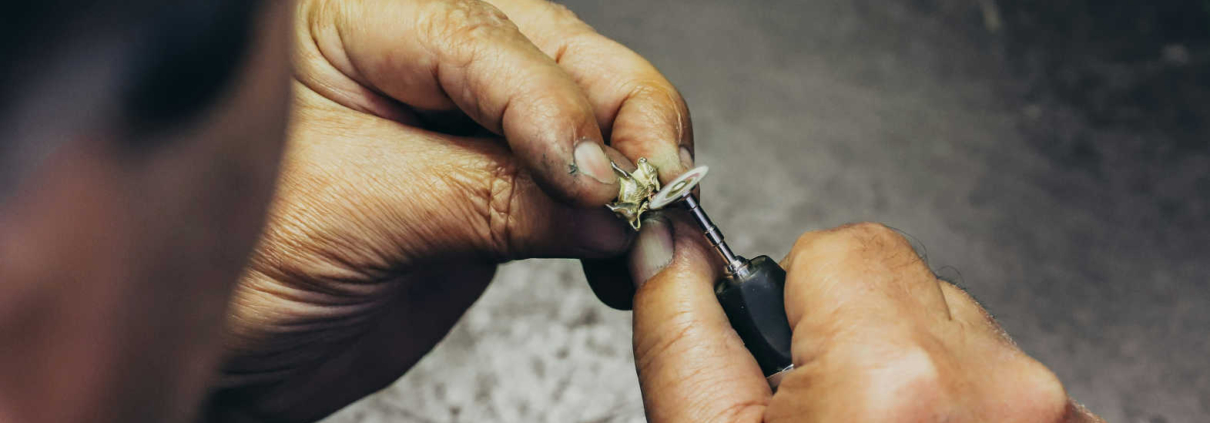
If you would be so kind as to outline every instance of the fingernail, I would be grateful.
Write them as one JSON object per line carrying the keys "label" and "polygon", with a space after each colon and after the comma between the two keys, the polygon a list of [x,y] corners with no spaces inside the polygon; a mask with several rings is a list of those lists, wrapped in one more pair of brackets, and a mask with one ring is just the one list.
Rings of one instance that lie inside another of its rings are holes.
{"label": "fingernail", "polygon": [[641,230],[629,255],[629,265],[632,277],[637,289],[669,265],[672,261],[675,248],[671,226],[665,219],[657,215],[645,218],[642,223]]}
{"label": "fingernail", "polygon": [[686,170],[694,168],[694,159],[693,155],[690,151],[687,146],[679,146],[679,155],[680,161],[682,165]]}
{"label": "fingernail", "polygon": [[612,169],[608,158],[598,142],[589,140],[579,141],[573,152],[576,169],[597,181],[606,184],[611,184],[615,182],[617,178]]}

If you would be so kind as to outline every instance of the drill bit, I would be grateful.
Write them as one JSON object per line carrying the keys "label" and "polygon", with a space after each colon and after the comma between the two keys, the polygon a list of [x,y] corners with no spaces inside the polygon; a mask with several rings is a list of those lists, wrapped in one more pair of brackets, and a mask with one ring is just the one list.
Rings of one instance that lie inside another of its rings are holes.
{"label": "drill bit", "polygon": [[724,236],[720,229],[715,225],[706,213],[696,198],[692,193],[687,193],[683,198],[686,207],[691,213],[704,232],[707,239],[726,261],[727,270],[732,273],[738,272],[745,264],[745,260],[741,257],[735,255],[728,245],[726,244]]}

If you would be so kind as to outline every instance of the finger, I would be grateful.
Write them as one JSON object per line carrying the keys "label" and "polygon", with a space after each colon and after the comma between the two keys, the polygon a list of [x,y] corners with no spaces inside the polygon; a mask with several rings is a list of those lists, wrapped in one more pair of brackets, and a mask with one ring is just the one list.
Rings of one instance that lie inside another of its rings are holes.
{"label": "finger", "polygon": [[[720,264],[682,213],[660,222],[645,223],[636,251],[649,241],[643,237],[666,238],[675,245],[672,261],[640,287],[634,299],[634,340],[635,358],[649,421],[654,423],[711,421],[740,422],[759,422],[771,393],[759,367],[732,328],[714,295],[713,286]],[[640,280],[652,269],[650,261],[646,265],[632,257],[633,279]]]}
{"label": "finger", "polygon": [[552,60],[535,47],[505,15],[491,5],[475,0],[457,0],[402,2],[371,0],[351,5],[339,2],[317,2],[310,14],[319,16],[312,33],[319,50],[343,73],[381,93],[421,110],[443,110],[455,106],[485,128],[504,135],[513,151],[538,182],[563,199],[581,205],[601,206],[616,197],[617,185],[592,108],[577,84]]}
{"label": "finger", "polygon": [[902,235],[882,225],[865,223],[802,235],[787,260],[786,309],[793,330],[792,353],[796,369],[787,376],[769,410],[770,421],[797,421],[796,416],[812,416],[818,421],[850,420],[865,421],[892,414],[908,419],[933,418],[945,412],[951,419],[979,421],[1053,421],[1066,410],[1066,395],[1061,384],[1048,369],[1015,348],[1008,339],[991,330],[995,324],[968,295],[949,284],[939,281]]}
{"label": "finger", "polygon": [[[584,209],[570,206],[551,197],[526,172],[519,172],[512,178],[512,194],[496,193],[496,198],[486,205],[495,221],[489,231],[495,234],[503,233],[507,241],[493,245],[503,260],[549,257],[566,258],[600,258],[614,256],[623,252],[635,234],[626,223],[605,208]],[[499,165],[517,167],[516,158],[504,151],[491,159],[496,162],[488,166]],[[510,183],[497,179],[496,185],[505,185]],[[508,209],[502,209],[500,203],[509,202]]]}
{"label": "finger", "polygon": [[[687,108],[678,92],[651,64],[627,48],[598,34],[563,6],[543,0],[488,0],[512,18],[522,32],[572,76],[583,89],[593,106],[597,121],[610,140],[610,145],[618,149],[624,157],[636,160],[645,156],[659,169],[660,179],[666,183],[693,166],[693,136]],[[625,261],[617,259],[583,263],[586,278],[595,294],[609,306],[621,309],[630,309],[634,285],[626,276],[624,266],[610,267]]]}
{"label": "finger", "polygon": [[[345,246],[352,256],[381,257],[388,254],[416,258],[438,255],[487,255],[499,261],[530,257],[604,258],[617,256],[628,248],[634,231],[604,208],[579,209],[556,200],[541,189],[507,146],[494,139],[459,137],[438,134],[368,115],[360,114],[334,119],[297,119],[288,153],[278,196],[289,199],[291,204],[332,204],[340,208],[319,213],[304,209],[308,222],[299,222],[332,233],[354,232],[368,240]],[[313,103],[332,103],[313,93],[299,91],[300,113],[311,113]],[[394,251],[367,250],[372,246],[392,245]],[[361,263],[357,268],[377,268],[377,263]],[[284,226],[290,226],[295,219],[285,219]],[[289,214],[293,211],[277,210],[275,214]],[[323,198],[292,198],[305,195]]]}
{"label": "finger", "polygon": [[631,310],[633,306],[633,298],[636,291],[634,283],[629,274],[626,255],[612,258],[598,259],[581,259],[582,268],[589,285],[596,297],[609,307],[619,310]]}
{"label": "finger", "polygon": [[[635,292],[635,284],[628,269],[628,257],[619,254],[619,256],[601,259],[588,259],[582,260],[582,267],[587,281],[594,294],[605,304],[610,307],[621,310],[631,310],[632,302]],[[627,172],[632,172],[637,168],[624,156],[615,150],[610,153],[610,159]]]}
{"label": "finger", "polygon": [[[953,284],[941,280],[928,268],[917,247],[911,244],[902,231],[876,224],[867,223],[807,234],[800,238],[794,256],[820,254],[810,260],[817,267],[826,262],[844,270],[864,272],[864,277],[852,274],[841,274],[831,279],[866,297],[859,302],[863,305],[875,300],[872,306],[881,310],[891,309],[882,304],[883,300],[910,308],[916,304],[926,305],[918,310],[926,310],[949,319],[963,322],[968,326],[1001,336],[1007,337],[989,313],[965,291]],[[867,289],[873,286],[882,295],[868,295]],[[833,291],[833,295],[841,296],[846,293]],[[857,261],[869,262],[864,264],[853,264]],[[824,276],[822,272],[816,272],[815,276]],[[888,278],[878,276],[896,276]]]}
{"label": "finger", "polygon": [[879,337],[910,336],[911,331],[903,328],[923,318],[950,319],[949,309],[939,283],[908,242],[898,233],[882,225],[865,223],[824,231],[808,233],[800,237],[786,262],[787,276],[785,299],[787,316],[794,331],[792,351],[795,365],[800,368],[826,347],[831,340],[841,337],[869,335]]}
{"label": "finger", "polygon": [[571,75],[583,89],[593,107],[598,124],[609,136],[610,144],[632,159],[645,157],[660,170],[661,181],[666,183],[693,166],[693,135],[688,108],[680,93],[650,62],[626,47],[596,32],[565,7],[545,0],[488,0],[514,19],[521,31]]}

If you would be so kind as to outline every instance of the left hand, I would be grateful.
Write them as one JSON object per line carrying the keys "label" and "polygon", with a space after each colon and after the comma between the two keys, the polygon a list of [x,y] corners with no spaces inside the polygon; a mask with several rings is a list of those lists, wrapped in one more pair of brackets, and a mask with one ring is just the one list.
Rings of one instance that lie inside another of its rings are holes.
{"label": "left hand", "polygon": [[644,225],[642,238],[667,240],[663,244],[675,248],[672,262],[652,275],[650,267],[634,277],[646,278],[634,301],[634,351],[648,419],[651,423],[711,422],[750,423],[831,422],[973,422],[1104,423],[1101,419],[1069,398],[1060,381],[1049,369],[1019,349],[986,310],[964,291],[936,277],[903,236],[883,225],[867,223],[803,234],[782,264],[786,270],[784,306],[792,332],[791,353],[795,368],[785,374],[776,393],[771,392],[762,371],[730,324],[712,289],[722,267],[714,251],[702,241],[699,230],[683,218],[661,224]]}
{"label": "left hand", "polygon": [[618,186],[606,156],[628,167],[630,158],[648,157],[667,182],[691,166],[692,140],[686,105],[672,85],[639,55],[593,31],[562,7],[540,0],[468,0],[362,1],[300,0],[295,19],[295,96],[288,145],[268,226],[237,289],[229,312],[224,373],[206,408],[207,418],[218,421],[314,421],[396,380],[441,338],[490,281],[498,262],[529,257],[605,258],[620,255],[630,244],[631,230],[601,206],[616,197]]}

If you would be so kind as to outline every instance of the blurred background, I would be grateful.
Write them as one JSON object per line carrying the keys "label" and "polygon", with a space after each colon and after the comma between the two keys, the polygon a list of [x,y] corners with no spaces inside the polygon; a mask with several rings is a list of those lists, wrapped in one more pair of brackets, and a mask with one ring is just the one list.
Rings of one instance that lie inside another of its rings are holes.
{"label": "blurred background", "polygon": [[[610,0],[564,2],[591,25],[650,59],[681,89],[693,112],[700,163],[713,168],[703,187],[703,203],[740,254],[782,257],[800,232],[858,221],[882,221],[909,234],[938,272],[963,284],[998,318],[1023,349],[1056,371],[1072,396],[1112,422],[1160,423],[1210,421],[1210,135],[1210,0],[1159,1],[937,0],[685,1]],[[575,261],[528,261],[504,266],[490,289],[439,347],[393,386],[330,417],[326,422],[621,422],[644,421],[632,360],[629,313],[607,309],[592,296]]]}

